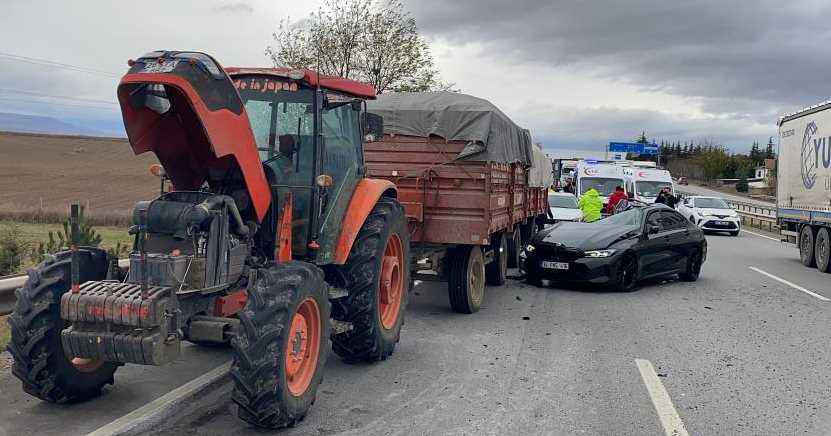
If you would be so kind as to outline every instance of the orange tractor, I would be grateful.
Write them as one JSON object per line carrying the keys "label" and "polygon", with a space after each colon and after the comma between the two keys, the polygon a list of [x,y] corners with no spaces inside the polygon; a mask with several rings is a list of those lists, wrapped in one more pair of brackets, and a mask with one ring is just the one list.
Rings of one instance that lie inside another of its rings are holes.
{"label": "orange tractor", "polygon": [[27,392],[48,402],[71,402],[97,396],[104,385],[113,383],[115,370],[125,363],[161,365],[178,358],[182,340],[202,344],[230,343],[235,357],[231,372],[235,385],[232,397],[243,420],[269,429],[291,425],[303,418],[315,398],[331,340],[333,351],[347,362],[386,360],[399,340],[411,279],[407,221],[392,181],[367,179],[363,156],[364,136],[383,137],[382,119],[366,112],[365,100],[375,98],[375,90],[366,84],[300,70],[224,68],[209,55],[192,52],[156,51],[129,62],[130,68],[119,84],[118,96],[129,141],[135,153],[154,152],[169,183],[157,199],[136,204],[130,232],[136,236],[127,273],[116,270],[105,251],[79,246],[51,257],[32,270],[24,287],[17,291],[17,305],[11,318],[13,370]]}

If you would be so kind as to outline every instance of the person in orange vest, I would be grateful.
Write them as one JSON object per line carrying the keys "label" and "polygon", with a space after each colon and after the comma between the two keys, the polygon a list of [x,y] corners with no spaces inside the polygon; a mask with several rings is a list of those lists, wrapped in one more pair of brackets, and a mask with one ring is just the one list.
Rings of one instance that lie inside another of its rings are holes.
{"label": "person in orange vest", "polygon": [[628,198],[626,194],[621,186],[616,186],[615,191],[609,198],[607,203],[606,210],[606,214],[613,214],[617,205],[621,201]]}

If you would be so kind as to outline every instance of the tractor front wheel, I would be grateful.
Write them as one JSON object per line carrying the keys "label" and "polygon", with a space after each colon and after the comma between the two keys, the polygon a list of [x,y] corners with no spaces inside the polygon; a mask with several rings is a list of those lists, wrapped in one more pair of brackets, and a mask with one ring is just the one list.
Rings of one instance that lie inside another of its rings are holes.
{"label": "tractor front wheel", "polygon": [[357,236],[346,263],[342,267],[330,269],[330,283],[347,290],[348,295],[333,301],[333,319],[350,323],[351,329],[332,336],[333,351],[347,362],[374,361],[383,360],[392,354],[400,337],[410,284],[409,236],[406,217],[403,207],[395,198],[382,197],[374,207]]}
{"label": "tractor front wheel", "polygon": [[[11,341],[7,347],[14,359],[12,373],[22,381],[24,391],[45,401],[56,403],[74,402],[91,398],[99,395],[104,385],[114,383],[114,374],[118,364],[68,356],[64,353],[60,332],[68,325],[60,316],[61,296],[71,288],[71,252],[66,251],[50,256],[39,265],[30,271],[28,279],[22,288],[16,290],[16,307],[8,321],[11,328]],[[105,279],[109,263],[107,254],[102,250],[86,248],[79,251],[80,282]]]}
{"label": "tractor front wheel", "polygon": [[323,368],[328,352],[327,340],[330,330],[328,288],[321,270],[311,263],[293,261],[258,270],[257,282],[248,289],[248,300],[243,310],[239,312],[240,330],[236,338],[231,341],[234,353],[234,361],[231,372],[234,383],[232,399],[238,406],[238,417],[251,424],[270,429],[292,426],[304,418],[315,399],[318,386],[323,376]]}

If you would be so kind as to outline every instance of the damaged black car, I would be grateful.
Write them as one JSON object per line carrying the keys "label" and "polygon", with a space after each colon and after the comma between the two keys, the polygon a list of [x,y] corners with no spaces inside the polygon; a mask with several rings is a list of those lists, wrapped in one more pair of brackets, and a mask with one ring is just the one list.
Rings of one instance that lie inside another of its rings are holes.
{"label": "damaged black car", "polygon": [[568,222],[558,223],[538,233],[526,246],[521,254],[521,266],[528,283],[541,286],[543,280],[567,283],[580,283],[622,291],[633,291],[639,281],[651,278],[675,275],[686,281],[697,281],[707,254],[707,241],[702,231],[674,210],[662,204],[631,206],[627,209],[592,223]]}

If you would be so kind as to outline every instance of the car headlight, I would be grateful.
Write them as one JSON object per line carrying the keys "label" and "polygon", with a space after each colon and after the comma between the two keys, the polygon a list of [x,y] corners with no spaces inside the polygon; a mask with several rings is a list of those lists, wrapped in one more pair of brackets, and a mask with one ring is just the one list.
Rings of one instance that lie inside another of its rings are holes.
{"label": "car headlight", "polygon": [[702,211],[703,212],[699,212],[700,216],[705,217],[712,216],[712,214],[711,213]]}
{"label": "car headlight", "polygon": [[533,245],[529,244],[525,247],[525,251],[528,252],[532,252],[536,249],[535,248]]}
{"label": "car headlight", "polygon": [[584,254],[585,257],[594,258],[604,258],[612,256],[617,250],[611,249],[607,249],[605,250],[597,250],[585,251]]}

